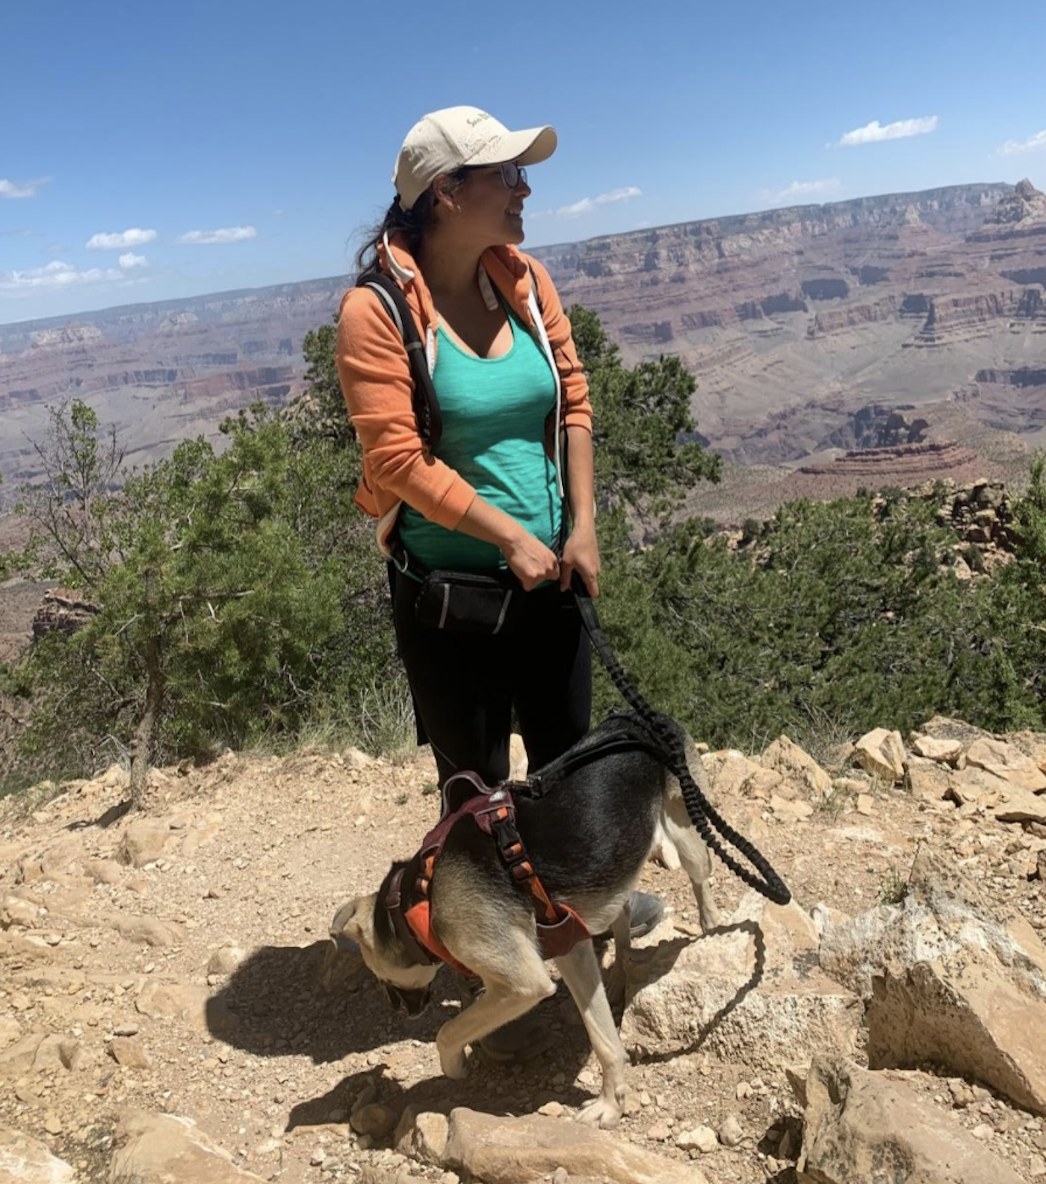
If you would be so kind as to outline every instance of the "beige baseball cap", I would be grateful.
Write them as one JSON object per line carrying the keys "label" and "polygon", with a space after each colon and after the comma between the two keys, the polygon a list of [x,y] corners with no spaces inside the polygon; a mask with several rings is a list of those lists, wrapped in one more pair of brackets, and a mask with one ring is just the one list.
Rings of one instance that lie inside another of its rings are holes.
{"label": "beige baseball cap", "polygon": [[423,116],[409,131],[398,154],[392,179],[402,208],[408,211],[439,174],[451,172],[460,167],[490,165],[513,161],[525,166],[545,161],[555,150],[558,142],[556,130],[551,125],[512,132],[488,113],[474,106],[457,106],[439,110]]}

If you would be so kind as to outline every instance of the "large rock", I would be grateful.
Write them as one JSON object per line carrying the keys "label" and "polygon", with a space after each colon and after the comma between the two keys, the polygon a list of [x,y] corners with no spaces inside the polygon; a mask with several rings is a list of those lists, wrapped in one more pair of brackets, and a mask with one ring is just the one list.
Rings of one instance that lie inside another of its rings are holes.
{"label": "large rock", "polygon": [[1027,923],[1001,921],[993,913],[987,896],[977,884],[963,881],[960,870],[942,857],[924,849],[914,864],[906,898],[899,907],[881,907],[851,919],[829,921],[824,930],[820,950],[821,966],[870,1001],[867,1012],[869,1064],[873,1067],[913,1067],[929,1061],[992,1086],[1019,1105],[1046,1114],[1046,1063],[1029,1033],[1046,1031],[1046,949]]}
{"label": "large rock", "polygon": [[903,780],[905,771],[905,750],[899,731],[877,728],[861,737],[855,744],[855,757],[864,770],[886,784],[894,784]]}
{"label": "large rock", "polygon": [[873,998],[868,1010],[868,1059],[871,1067],[906,1067],[929,1063],[943,1064],[961,1074],[970,1076],[991,1086],[1023,1108],[1046,1115],[1046,1066],[1037,1041],[1030,1039],[1030,1033],[1046,1033],[1046,1002],[1021,990],[998,965],[974,955],[945,962],[928,962],[885,972],[873,980]]}
{"label": "large rock", "polygon": [[1018,1184],[1023,1180],[1003,1161],[989,1152],[948,1114],[923,1102],[909,1087],[882,1074],[861,1069],[842,1058],[817,1057],[807,1077],[803,1143],[796,1171],[801,1184]]}
{"label": "large rock", "polygon": [[1046,789],[1046,776],[1034,761],[1014,746],[990,737],[984,737],[969,745],[966,750],[966,761],[968,765],[984,769],[1014,786],[1030,791]]}
{"label": "large rock", "polygon": [[125,829],[118,850],[119,857],[126,863],[134,867],[140,867],[162,856],[168,842],[174,837],[167,821],[143,818],[131,821]]}
{"label": "large rock", "polygon": [[766,1066],[808,1061],[811,1047],[843,1053],[852,1052],[859,1020],[858,1002],[850,991],[827,978],[818,965],[818,935],[813,921],[795,902],[785,907],[773,905],[751,890],[745,893],[733,918],[712,933],[692,941],[668,940],[647,951],[649,958],[630,967],[631,998],[620,1029],[625,1046],[643,1054],[669,1054],[700,1046],[725,1058]]}
{"label": "large rock", "polygon": [[122,1115],[115,1131],[115,1149],[111,1159],[109,1177],[110,1184],[132,1181],[138,1184],[237,1184],[261,1183],[262,1178],[235,1165],[228,1153],[216,1145],[189,1119],[172,1115],[131,1111]]}
{"label": "large rock", "polygon": [[45,1145],[11,1128],[0,1126],[0,1183],[5,1184],[75,1184],[76,1174],[69,1164],[53,1155]]}
{"label": "large rock", "polygon": [[923,801],[941,802],[948,796],[951,786],[951,770],[934,759],[915,756],[908,756],[908,776],[912,794]]}
{"label": "large rock", "polygon": [[726,803],[741,797],[765,799],[780,786],[783,780],[782,773],[775,769],[767,768],[735,750],[724,750],[702,756],[702,763],[709,777],[709,784],[716,801]]}
{"label": "large rock", "polygon": [[1032,822],[1046,825],[1046,794],[1034,793],[1022,788],[1013,787],[1003,790],[999,795],[999,799],[992,807],[992,811],[998,821],[1019,823]]}
{"label": "large rock", "polygon": [[570,1120],[537,1115],[515,1118],[503,1118],[458,1107],[451,1112],[443,1166],[485,1184],[529,1184],[564,1168],[569,1178],[584,1177],[627,1184],[708,1184],[706,1177],[690,1163],[671,1160],[644,1150],[619,1137]]}
{"label": "large rock", "polygon": [[[831,795],[831,779],[826,771],[808,754],[786,736],[782,735],[765,749],[761,757],[761,762],[764,768],[778,772],[786,783],[790,784],[805,797],[816,802],[822,802]],[[789,796],[782,785],[776,790],[781,797]]]}

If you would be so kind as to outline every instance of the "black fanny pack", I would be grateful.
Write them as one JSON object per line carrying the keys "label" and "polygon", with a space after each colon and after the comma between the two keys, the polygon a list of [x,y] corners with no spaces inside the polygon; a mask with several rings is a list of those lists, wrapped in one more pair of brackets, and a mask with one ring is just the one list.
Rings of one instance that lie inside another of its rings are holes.
{"label": "black fanny pack", "polygon": [[511,574],[499,576],[444,570],[433,570],[424,576],[415,604],[416,617],[419,623],[432,628],[456,632],[469,632],[490,635],[506,635],[514,628],[521,606],[522,588]]}

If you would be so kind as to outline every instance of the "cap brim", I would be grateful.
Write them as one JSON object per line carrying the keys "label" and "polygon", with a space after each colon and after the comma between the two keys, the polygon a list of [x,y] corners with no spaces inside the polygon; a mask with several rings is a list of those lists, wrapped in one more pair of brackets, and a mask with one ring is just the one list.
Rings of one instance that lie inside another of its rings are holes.
{"label": "cap brim", "polygon": [[500,139],[496,149],[480,153],[468,161],[470,165],[498,164],[513,161],[524,166],[536,164],[548,159],[555,151],[558,143],[558,135],[551,125],[508,133]]}

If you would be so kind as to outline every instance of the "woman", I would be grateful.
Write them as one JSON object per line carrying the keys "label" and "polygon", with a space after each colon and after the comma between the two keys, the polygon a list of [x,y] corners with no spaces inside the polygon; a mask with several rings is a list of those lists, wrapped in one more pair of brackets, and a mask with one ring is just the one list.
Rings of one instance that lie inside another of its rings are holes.
{"label": "woman", "polygon": [[[599,595],[600,560],[595,531],[591,413],[586,382],[558,295],[543,265],[520,251],[528,167],[549,158],[557,146],[556,131],[548,126],[513,132],[480,108],[461,106],[432,112],[411,128],[398,154],[393,179],[397,194],[380,227],[356,258],[361,272],[382,271],[401,286],[425,347],[442,417],[443,435],[433,451],[425,448],[414,417],[410,368],[402,336],[376,292],[357,285],[343,299],[338,326],[337,365],[347,406],[363,449],[364,471],[357,504],[378,519],[378,543],[392,561],[393,610],[397,640],[422,728],[433,748],[441,785],[457,770],[474,770],[490,785],[508,777],[510,732],[514,712],[532,770],[559,756],[588,731],[591,706],[591,650],[569,587],[576,574],[592,597]],[[503,575],[516,584],[514,617],[507,633],[451,632],[424,624],[416,611],[424,572],[436,569]],[[660,901],[639,894],[632,904],[634,932],[648,932],[661,917]]]}

